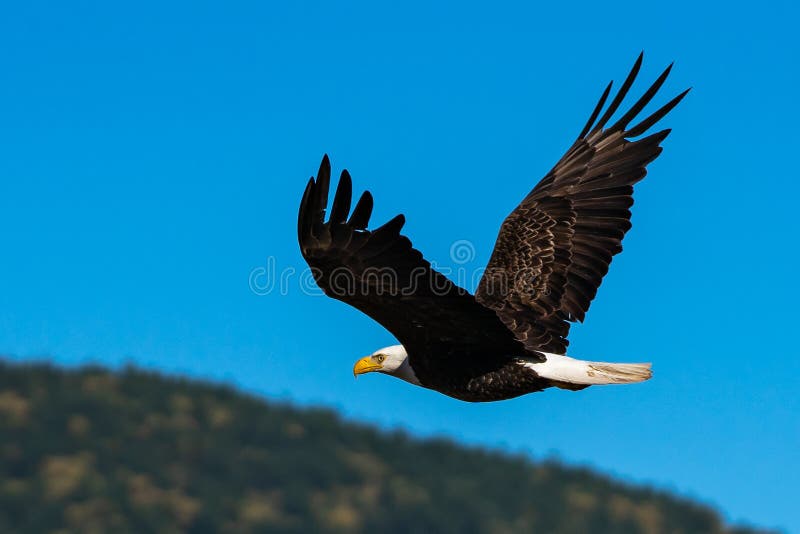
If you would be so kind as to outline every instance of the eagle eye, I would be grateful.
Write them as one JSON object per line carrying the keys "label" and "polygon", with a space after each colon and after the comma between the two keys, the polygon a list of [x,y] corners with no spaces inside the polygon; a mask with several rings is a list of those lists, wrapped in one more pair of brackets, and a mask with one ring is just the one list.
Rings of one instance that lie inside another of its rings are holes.
{"label": "eagle eye", "polygon": [[383,354],[379,354],[373,357],[379,363],[383,363],[385,359],[385,357]]}

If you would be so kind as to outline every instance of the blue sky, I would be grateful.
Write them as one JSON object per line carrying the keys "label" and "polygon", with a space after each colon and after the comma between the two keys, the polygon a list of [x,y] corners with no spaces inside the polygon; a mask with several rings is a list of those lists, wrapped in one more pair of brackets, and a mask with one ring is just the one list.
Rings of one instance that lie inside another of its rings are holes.
{"label": "blue sky", "polygon": [[[798,230],[795,198],[800,192],[797,163],[798,8],[788,3],[706,6],[697,2],[597,4],[537,7],[525,3],[389,4],[238,3],[26,3],[4,6],[0,28],[0,353],[21,360],[44,357],[63,363],[127,363],[233,383],[266,396],[335,407],[350,418],[543,456],[551,455],[700,499],[719,507],[729,519],[800,531],[795,502],[800,471],[800,356],[796,347]],[[476,269],[486,263],[501,221],[574,140],[608,79],[622,80],[639,51],[646,50],[638,93],[673,59],[677,64],[657,103],[692,85],[690,96],[663,122],[674,130],[636,195],[633,226],[583,325],[572,328],[570,353],[583,358],[654,362],[655,378],[644,385],[545,392],[502,403],[469,405],[381,376],[351,377],[354,360],[394,340],[360,312],[302,290],[295,229],[296,209],[306,181],[327,151],[337,172],[347,166],[359,191],[369,187],[376,199],[375,222],[405,212],[407,236],[438,265]],[[280,272],[295,270],[286,290],[259,294],[250,289],[250,274],[270,265]],[[475,260],[456,266],[449,256],[454,241],[467,240],[475,246]]]}

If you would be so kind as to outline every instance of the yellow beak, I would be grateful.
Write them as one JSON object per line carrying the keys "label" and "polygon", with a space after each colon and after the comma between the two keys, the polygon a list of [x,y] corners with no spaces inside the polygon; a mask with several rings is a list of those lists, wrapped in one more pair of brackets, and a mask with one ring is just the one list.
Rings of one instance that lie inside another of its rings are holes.
{"label": "yellow beak", "polygon": [[366,373],[376,371],[382,368],[382,365],[375,362],[372,358],[368,356],[361,359],[356,362],[354,366],[353,371],[354,377]]}

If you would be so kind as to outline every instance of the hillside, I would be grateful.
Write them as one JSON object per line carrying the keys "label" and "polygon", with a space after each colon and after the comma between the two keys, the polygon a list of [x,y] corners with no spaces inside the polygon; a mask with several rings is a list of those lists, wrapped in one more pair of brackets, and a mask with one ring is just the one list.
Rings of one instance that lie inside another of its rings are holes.
{"label": "hillside", "polygon": [[753,531],[725,528],[716,512],[700,504],[644,488],[625,485],[586,470],[570,468],[552,462],[536,464],[522,458],[459,446],[443,440],[419,440],[342,421],[333,411],[300,409],[239,394],[231,388],[163,377],[130,368],[118,374],[95,368],[67,371],[44,365],[24,366],[0,362],[0,532],[409,532],[510,533],[519,532],[712,533]]}

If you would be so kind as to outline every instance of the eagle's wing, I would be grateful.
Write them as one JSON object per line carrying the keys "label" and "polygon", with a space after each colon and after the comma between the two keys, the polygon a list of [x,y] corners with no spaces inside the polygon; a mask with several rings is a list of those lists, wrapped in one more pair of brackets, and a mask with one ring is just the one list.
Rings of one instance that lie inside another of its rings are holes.
{"label": "eagle's wing", "polygon": [[315,280],[327,295],[347,303],[370,316],[388,330],[409,350],[428,348],[437,344],[452,346],[493,345],[505,338],[515,340],[494,313],[476,302],[473,296],[436,271],[400,232],[405,219],[401,214],[372,231],[367,229],[374,201],[369,191],[362,194],[351,214],[352,183],[348,171],[342,172],[329,214],[325,221],[331,171],[329,160],[324,156],[316,180],[310,179],[304,193],[298,215],[298,236],[301,252],[311,268]]}
{"label": "eagle's wing", "polygon": [[537,349],[564,354],[568,343],[567,336],[571,322],[582,321],[614,255],[622,250],[621,242],[630,226],[633,185],[645,176],[647,164],[657,157],[662,150],[659,144],[669,133],[668,128],[635,141],[678,104],[688,91],[683,92],[635,126],[628,126],[658,91],[671,69],[671,64],[636,103],[613,126],[605,126],[621,103],[638,73],[642,60],[641,54],[619,91],[600,119],[595,122],[609,95],[611,83],[606,89],[577,140],[556,165],[503,222],[493,253],[475,296],[479,302],[494,310],[503,321],[529,349]]}

